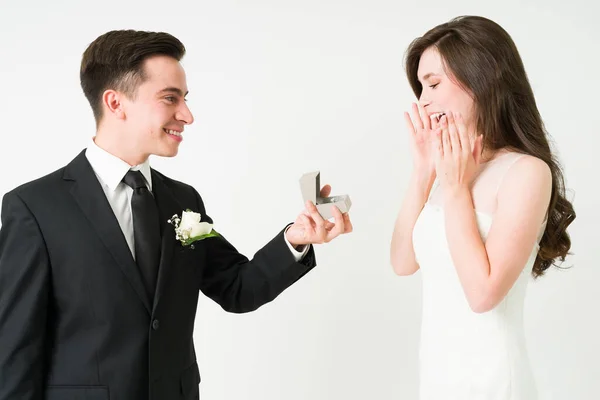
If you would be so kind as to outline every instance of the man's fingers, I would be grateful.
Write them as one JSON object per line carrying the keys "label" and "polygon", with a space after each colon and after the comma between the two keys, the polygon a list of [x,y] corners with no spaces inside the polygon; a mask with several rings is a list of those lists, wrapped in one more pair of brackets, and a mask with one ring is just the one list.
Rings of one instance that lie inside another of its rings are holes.
{"label": "man's fingers", "polygon": [[319,213],[316,207],[312,202],[308,201],[307,204],[307,208],[310,213],[310,216],[315,224],[315,240],[322,241],[326,238],[327,233],[325,227],[325,221]]}
{"label": "man's fingers", "polygon": [[343,216],[339,209],[334,205],[331,206],[335,222],[335,226],[328,232],[327,237],[327,241],[331,241],[345,231],[345,225]]}
{"label": "man's fingers", "polygon": [[353,226],[348,213],[344,213],[343,216],[344,222],[344,226],[345,228],[344,233],[349,233],[353,231]]}
{"label": "man's fingers", "polygon": [[328,184],[327,184],[323,186],[320,192],[320,197],[327,197],[330,195],[331,191],[331,186]]}

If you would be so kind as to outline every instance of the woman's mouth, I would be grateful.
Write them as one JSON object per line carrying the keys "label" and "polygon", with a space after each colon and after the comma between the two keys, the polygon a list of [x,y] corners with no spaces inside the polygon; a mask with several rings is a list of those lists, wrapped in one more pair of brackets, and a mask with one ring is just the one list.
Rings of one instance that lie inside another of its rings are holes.
{"label": "woman's mouth", "polygon": [[445,115],[445,112],[441,112],[433,114],[432,113],[431,117],[435,118],[436,122],[438,122],[439,124],[439,122],[441,118],[441,117]]}

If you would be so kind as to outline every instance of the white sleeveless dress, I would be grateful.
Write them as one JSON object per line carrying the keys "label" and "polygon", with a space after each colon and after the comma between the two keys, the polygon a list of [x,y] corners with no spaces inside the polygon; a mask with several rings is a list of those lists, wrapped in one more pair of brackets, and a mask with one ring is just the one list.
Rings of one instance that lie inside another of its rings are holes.
{"label": "white sleeveless dress", "polygon": [[[422,210],[413,231],[414,251],[422,273],[423,303],[420,348],[420,400],[537,400],[537,394],[526,348],[523,323],[523,311],[525,294],[546,222],[540,226],[538,239],[521,274],[505,298],[493,309],[488,312],[477,314],[470,309],[452,261],[446,238],[442,189],[435,183],[429,200]],[[472,187],[472,193],[479,230],[484,242],[494,219],[497,191],[505,174],[521,155],[514,153],[506,153],[483,165]]]}

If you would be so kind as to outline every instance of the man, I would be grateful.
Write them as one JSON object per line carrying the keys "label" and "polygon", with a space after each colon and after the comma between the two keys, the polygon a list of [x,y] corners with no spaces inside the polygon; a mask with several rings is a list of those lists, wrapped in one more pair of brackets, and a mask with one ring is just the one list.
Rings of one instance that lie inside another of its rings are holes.
{"label": "man", "polygon": [[[334,207],[335,223],[323,220],[311,202],[294,223],[286,227],[249,260],[222,237],[212,237],[183,247],[167,220],[187,209],[201,214],[202,221],[211,223],[199,194],[192,187],[167,177],[149,167],[148,156],[176,156],[185,126],[194,121],[185,101],[187,90],[185,73],[179,62],[186,52],[184,46],[170,34],[133,31],[112,31],[97,38],[83,54],[80,76],[83,90],[91,105],[97,124],[96,135],[85,150],[63,168],[11,191],[3,197],[0,236],[0,400],[63,399],[84,400],[198,399],[200,379],[192,337],[199,290],[230,313],[250,312],[271,301],[316,265],[312,243],[324,243],[353,229],[348,216]],[[322,196],[329,195],[330,186],[323,187]]]}

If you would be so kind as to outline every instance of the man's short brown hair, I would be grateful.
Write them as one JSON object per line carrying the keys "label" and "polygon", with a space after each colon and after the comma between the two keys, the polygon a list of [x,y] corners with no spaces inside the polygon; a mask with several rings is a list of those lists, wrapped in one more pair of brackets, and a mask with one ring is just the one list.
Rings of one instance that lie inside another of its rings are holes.
{"label": "man's short brown hair", "polygon": [[179,40],[170,34],[162,32],[153,32],[129,30],[114,30],[101,35],[90,44],[83,54],[80,71],[80,80],[83,91],[91,106],[97,125],[102,117],[102,96],[105,90],[111,89],[120,91],[130,98],[135,98],[136,90],[147,78],[142,64],[147,58],[157,55],[166,55],[180,61],[185,54],[185,47]]}

